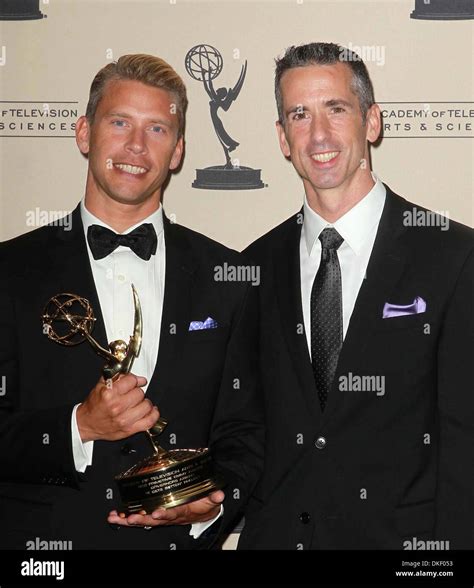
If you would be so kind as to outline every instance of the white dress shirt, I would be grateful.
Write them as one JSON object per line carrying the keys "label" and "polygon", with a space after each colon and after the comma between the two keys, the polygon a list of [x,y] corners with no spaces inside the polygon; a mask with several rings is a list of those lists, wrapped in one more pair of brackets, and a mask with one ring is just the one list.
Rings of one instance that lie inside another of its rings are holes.
{"label": "white dress shirt", "polygon": [[321,254],[321,243],[319,239],[320,234],[326,227],[334,227],[344,240],[337,252],[341,271],[343,318],[343,338],[345,338],[349,323],[362,282],[365,276],[383,209],[386,196],[386,189],[380,180],[372,173],[375,184],[368,194],[351,209],[334,223],[330,223],[311,209],[305,195],[304,204],[304,218],[301,234],[300,251],[301,290],[304,325],[309,353],[311,358],[311,292],[314,280],[320,264]]}
{"label": "white dress shirt", "polygon": [[[165,270],[166,258],[162,206],[147,218],[126,230],[123,234],[128,234],[143,223],[152,223],[157,236],[157,252],[147,261],[140,258],[128,247],[120,246],[104,258],[95,260],[87,242],[87,232],[90,225],[95,224],[114,230],[88,211],[83,200],[80,205],[80,209],[90,263],[101,309],[108,342],[121,339],[127,342],[133,333],[134,307],[131,283],[135,286],[140,300],[144,326],[140,354],[134,361],[132,370],[134,374],[146,377],[148,384],[152,377],[157,360],[160,335],[165,283]],[[72,443],[75,466],[77,471],[82,472],[92,464],[94,441],[82,442],[78,429],[76,415],[78,404],[72,412]],[[219,517],[210,522],[193,524],[190,533],[196,538]],[[141,388],[146,392],[147,385]]]}

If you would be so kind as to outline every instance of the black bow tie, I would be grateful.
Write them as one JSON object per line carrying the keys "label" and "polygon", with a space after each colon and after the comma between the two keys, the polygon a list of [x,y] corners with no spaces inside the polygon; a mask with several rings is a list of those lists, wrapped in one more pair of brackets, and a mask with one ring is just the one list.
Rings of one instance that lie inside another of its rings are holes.
{"label": "black bow tie", "polygon": [[128,247],[138,256],[143,259],[148,261],[152,254],[156,254],[157,244],[157,238],[155,230],[151,223],[141,225],[128,234],[118,234],[105,227],[98,225],[90,225],[87,232],[87,239],[94,259],[102,259],[111,253],[120,245]]}

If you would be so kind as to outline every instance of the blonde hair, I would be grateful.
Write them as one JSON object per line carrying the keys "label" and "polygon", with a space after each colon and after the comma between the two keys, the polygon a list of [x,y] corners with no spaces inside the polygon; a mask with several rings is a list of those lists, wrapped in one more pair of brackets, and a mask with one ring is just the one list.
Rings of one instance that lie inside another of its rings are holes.
{"label": "blonde hair", "polygon": [[92,81],[86,112],[86,116],[90,124],[93,123],[98,104],[103,96],[106,84],[113,80],[133,80],[168,91],[172,94],[176,105],[176,113],[178,117],[178,138],[184,134],[185,122],[185,114],[188,102],[185,85],[181,78],[171,66],[161,58],[145,54],[130,54],[121,56],[116,62],[109,63],[98,72]]}

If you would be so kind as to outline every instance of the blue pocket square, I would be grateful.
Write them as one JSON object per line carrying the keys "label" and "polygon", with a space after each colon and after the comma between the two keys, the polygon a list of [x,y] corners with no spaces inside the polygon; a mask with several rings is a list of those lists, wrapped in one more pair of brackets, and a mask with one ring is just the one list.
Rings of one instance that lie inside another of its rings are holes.
{"label": "blue pocket square", "polygon": [[385,303],[383,310],[383,319],[396,317],[403,316],[420,314],[426,312],[426,303],[424,299],[418,296],[417,296],[411,304],[407,305],[398,305],[389,303]]}
{"label": "blue pocket square", "polygon": [[218,327],[218,324],[216,320],[210,317],[209,317],[204,321],[191,321],[189,325],[188,331],[205,330],[210,329],[214,329]]}

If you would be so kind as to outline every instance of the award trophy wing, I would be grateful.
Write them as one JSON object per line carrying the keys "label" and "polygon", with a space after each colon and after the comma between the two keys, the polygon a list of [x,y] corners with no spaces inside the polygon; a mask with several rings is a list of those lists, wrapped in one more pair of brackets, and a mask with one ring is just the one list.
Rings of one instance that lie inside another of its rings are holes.
{"label": "award trophy wing", "polygon": [[[208,448],[164,450],[158,443],[157,439],[168,423],[161,417],[154,426],[145,432],[153,448],[153,455],[139,462],[115,478],[126,515],[141,512],[150,513],[158,507],[170,508],[196,500],[223,486],[222,481],[215,475],[212,459]],[[141,346],[143,322],[139,297],[132,284],[134,304],[134,329],[128,343],[121,340],[113,341],[108,345],[109,349],[102,347],[91,335],[96,320],[91,306],[88,300],[77,295],[69,293],[62,293],[52,297],[47,303],[42,314],[43,332],[53,341],[61,345],[74,346],[87,340],[95,352],[106,360],[102,373],[105,380],[114,379],[130,372],[135,358],[139,355]]]}

